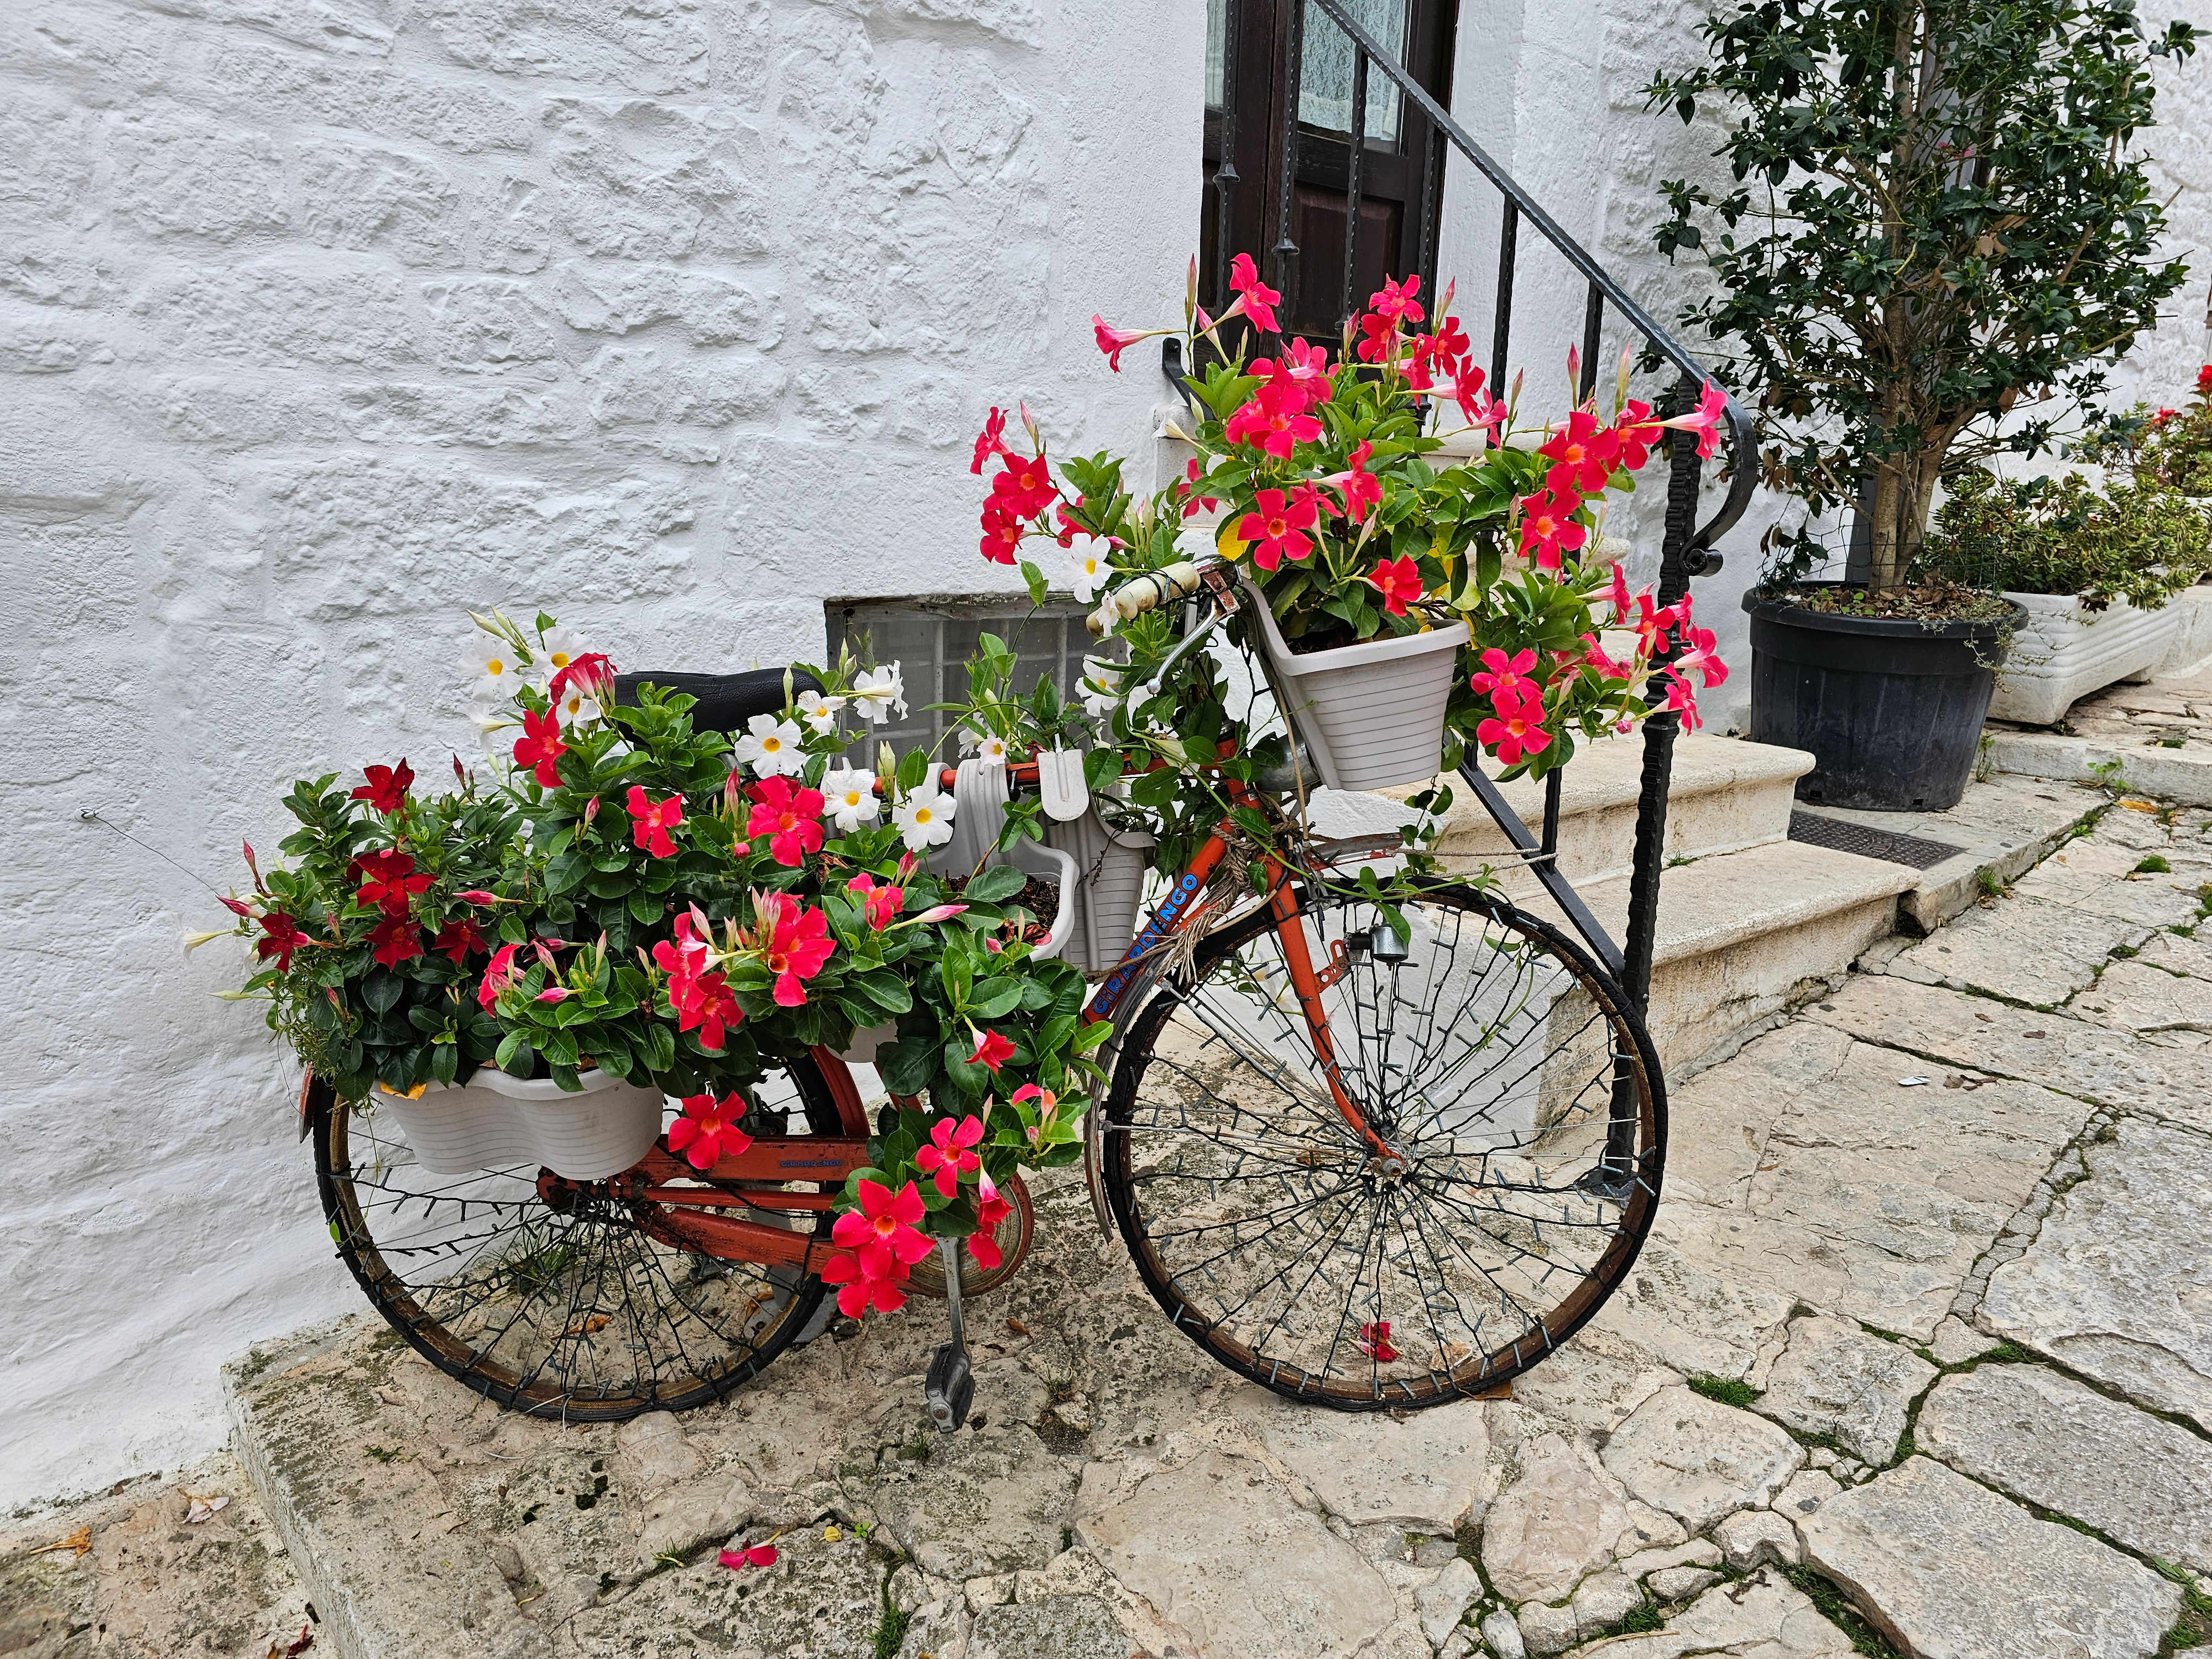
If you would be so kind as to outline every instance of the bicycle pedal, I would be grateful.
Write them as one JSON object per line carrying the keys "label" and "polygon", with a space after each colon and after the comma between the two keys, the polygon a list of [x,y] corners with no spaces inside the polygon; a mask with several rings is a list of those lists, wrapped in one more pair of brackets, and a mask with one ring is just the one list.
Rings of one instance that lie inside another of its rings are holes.
{"label": "bicycle pedal", "polygon": [[936,1349],[925,1379],[925,1396],[931,1419],[942,1432],[954,1432],[964,1425],[974,1395],[974,1377],[968,1353],[954,1346],[945,1345]]}

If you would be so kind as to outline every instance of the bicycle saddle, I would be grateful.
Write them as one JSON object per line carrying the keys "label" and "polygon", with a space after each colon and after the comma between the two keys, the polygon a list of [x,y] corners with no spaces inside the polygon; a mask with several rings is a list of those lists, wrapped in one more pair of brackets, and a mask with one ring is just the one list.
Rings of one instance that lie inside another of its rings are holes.
{"label": "bicycle saddle", "polygon": [[[781,714],[785,707],[785,670],[763,669],[721,674],[654,671],[617,674],[614,702],[620,705],[636,706],[638,685],[649,684],[691,696],[697,701],[692,714],[695,729],[741,733],[752,716],[761,714]],[[812,674],[793,669],[793,695],[806,690],[820,691],[821,684]]]}

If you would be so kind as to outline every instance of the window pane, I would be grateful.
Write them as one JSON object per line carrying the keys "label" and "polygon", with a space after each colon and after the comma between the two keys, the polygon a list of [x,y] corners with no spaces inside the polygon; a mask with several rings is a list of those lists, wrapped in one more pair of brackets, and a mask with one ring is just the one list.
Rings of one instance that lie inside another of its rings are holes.
{"label": "window pane", "polygon": [[1226,36],[1226,0],[1208,0],[1206,57],[1206,107],[1218,109],[1221,106],[1224,94]]}
{"label": "window pane", "polygon": [[[1300,122],[1327,131],[1350,132],[1354,55],[1353,41],[1311,0],[1307,0],[1299,98]],[[1395,60],[1404,62],[1411,0],[1343,0],[1344,8]],[[1401,93],[1395,83],[1370,63],[1365,130],[1370,141],[1395,148],[1400,138]]]}

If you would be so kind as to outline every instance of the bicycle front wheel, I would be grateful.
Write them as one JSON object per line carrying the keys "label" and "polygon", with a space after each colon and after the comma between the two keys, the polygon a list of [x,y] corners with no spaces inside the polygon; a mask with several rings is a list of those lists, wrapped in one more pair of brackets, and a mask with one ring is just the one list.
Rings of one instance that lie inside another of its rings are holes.
{"label": "bicycle front wheel", "polygon": [[1372,901],[1306,893],[1298,921],[1311,962],[1332,979],[1321,994],[1339,1073],[1356,1108],[1391,1150],[1378,1154],[1340,1113],[1291,982],[1276,920],[1264,906],[1205,943],[1187,979],[1164,975],[1124,1035],[1106,1110],[1103,1176],[1121,1231],[1141,1277],[1177,1328],[1222,1364],[1283,1395],[1341,1409],[1421,1407],[1496,1388],[1544,1358],[1594,1314],[1631,1268],[1656,1212],[1664,1156],[1664,1089],[1650,1042],[1616,985],[1583,951],[1545,922],[1465,886],[1439,885],[1399,906],[1411,934],[1402,941]]}

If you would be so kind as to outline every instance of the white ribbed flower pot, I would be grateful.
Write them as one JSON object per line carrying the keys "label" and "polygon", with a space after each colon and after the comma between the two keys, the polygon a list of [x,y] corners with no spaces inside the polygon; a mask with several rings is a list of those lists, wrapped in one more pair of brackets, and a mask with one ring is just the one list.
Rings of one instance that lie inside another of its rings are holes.
{"label": "white ribbed flower pot", "polygon": [[1468,633],[1463,622],[1409,636],[1381,638],[1331,650],[1295,654],[1284,641],[1264,599],[1248,586],[1248,602],[1260,620],[1262,641],[1307,748],[1327,787],[1340,790],[1370,791],[1433,778],[1441,766],[1445,714]]}
{"label": "white ribbed flower pot", "polygon": [[420,1097],[410,1099],[379,1090],[375,1110],[393,1115],[422,1169],[436,1175],[516,1166],[544,1166],[572,1181],[599,1180],[629,1168],[650,1149],[661,1132],[664,1097],[656,1087],[630,1084],[594,1069],[580,1073],[582,1092],[563,1092],[552,1079],[518,1079],[488,1067],[479,1069],[464,1087],[430,1083]]}
{"label": "white ribbed flower pot", "polygon": [[2050,725],[2060,720],[2076,700],[2117,681],[2152,670],[2162,661],[2185,620],[2183,608],[2172,601],[2154,611],[2140,611],[2124,599],[2116,599],[2102,611],[2088,611],[2076,595],[2005,594],[2027,611],[2028,621],[2014,638],[1997,680],[1989,712],[1990,717],[2027,724]]}
{"label": "white ribbed flower pot", "polygon": [[1128,834],[1110,830],[1095,810],[1075,819],[1048,826],[1048,842],[1072,855],[1077,869],[1080,919],[1066,957],[1088,973],[1100,973],[1114,967],[1126,952],[1134,933],[1152,860],[1153,838],[1146,834]]}

